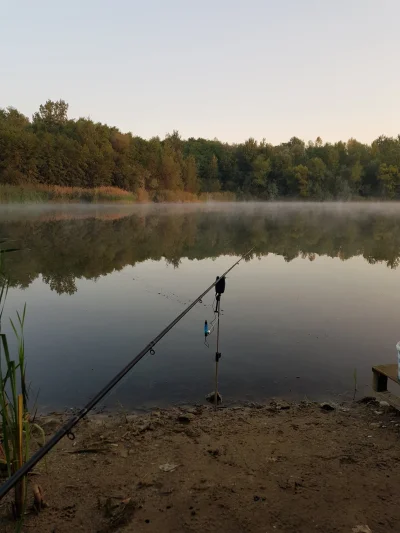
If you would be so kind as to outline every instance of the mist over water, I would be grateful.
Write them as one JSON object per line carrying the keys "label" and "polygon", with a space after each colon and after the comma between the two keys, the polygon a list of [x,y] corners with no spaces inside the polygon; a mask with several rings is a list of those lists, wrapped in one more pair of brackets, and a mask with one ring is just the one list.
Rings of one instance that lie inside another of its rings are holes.
{"label": "mist over water", "polygon": [[[230,273],[222,303],[220,385],[224,401],[263,400],[275,395],[289,398],[338,399],[352,395],[354,368],[357,372],[360,394],[368,392],[372,364],[396,362],[395,344],[400,338],[398,315],[399,305],[400,205],[396,203],[274,203],[159,205],[64,205],[0,206],[0,237],[21,250],[5,257],[11,285],[5,314],[9,316],[28,303],[26,335],[28,374],[43,411],[81,406],[164,327],[239,256],[255,245],[255,252]],[[147,356],[107,400],[106,407],[142,408],[175,403],[200,403],[213,388],[215,336],[209,337],[210,349],[204,345],[203,320],[213,320],[211,292],[201,305],[196,306],[157,346],[155,356]]]}

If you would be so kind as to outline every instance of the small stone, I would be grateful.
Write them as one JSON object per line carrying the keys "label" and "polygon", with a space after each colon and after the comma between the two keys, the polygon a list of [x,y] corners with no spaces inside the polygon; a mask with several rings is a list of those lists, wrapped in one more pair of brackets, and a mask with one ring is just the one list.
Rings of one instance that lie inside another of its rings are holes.
{"label": "small stone", "polygon": [[320,404],[320,408],[323,410],[327,411],[331,411],[335,410],[335,408],[331,403],[325,402],[323,402]]}
{"label": "small stone", "polygon": [[153,431],[154,429],[154,425],[149,422],[148,422],[143,425],[138,427],[139,432],[142,433],[148,431]]}
{"label": "small stone", "polygon": [[[210,403],[215,404],[215,392],[212,392],[206,396],[206,400]],[[218,404],[222,403],[222,397],[217,391],[217,404]]]}
{"label": "small stone", "polygon": [[352,533],[372,533],[372,531],[369,527],[368,525],[359,525],[352,528]]}
{"label": "small stone", "polygon": [[283,400],[272,400],[270,403],[270,408],[272,408],[274,410],[285,410],[290,409],[291,405],[287,402]]}
{"label": "small stone", "polygon": [[193,414],[193,415],[197,415],[198,413],[198,409],[194,407],[185,407],[181,409],[186,413]]}
{"label": "small stone", "polygon": [[377,415],[382,415],[383,413],[383,411],[375,411],[373,412]]}
{"label": "small stone", "polygon": [[391,405],[387,402],[382,400],[383,401],[379,401],[379,406],[382,408],[389,408],[390,406]]}
{"label": "small stone", "polygon": [[183,424],[188,424],[193,420],[194,416],[193,414],[189,413],[184,413],[186,414],[182,414],[178,415],[177,420],[179,422]]}
{"label": "small stone", "polygon": [[159,466],[159,469],[164,472],[172,472],[180,465],[176,464],[172,464],[166,463],[164,464]]}
{"label": "small stone", "polygon": [[120,456],[123,458],[127,458],[128,456],[128,450],[126,448],[122,448],[120,451]]}
{"label": "small stone", "polygon": [[371,425],[369,426],[373,428],[377,428],[381,427],[381,423],[379,422],[375,422],[368,424]]}
{"label": "small stone", "polygon": [[46,433],[55,431],[61,424],[60,420],[55,418],[48,418],[43,421],[42,421],[40,425],[45,432]]}

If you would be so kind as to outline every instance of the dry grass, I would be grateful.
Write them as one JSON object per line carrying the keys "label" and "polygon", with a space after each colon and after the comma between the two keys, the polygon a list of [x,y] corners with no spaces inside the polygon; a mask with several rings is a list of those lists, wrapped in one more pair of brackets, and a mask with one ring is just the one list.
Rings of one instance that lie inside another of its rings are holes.
{"label": "dry grass", "polygon": [[147,190],[143,189],[138,189],[136,192],[136,201],[140,203],[147,203],[151,202],[151,198],[149,193]]}
{"label": "dry grass", "polygon": [[5,203],[23,203],[28,202],[39,203],[51,201],[74,202],[92,202],[121,201],[126,202],[135,201],[135,196],[130,192],[114,187],[102,187],[90,189],[77,187],[69,187],[41,185],[27,186],[0,185],[0,202]]}
{"label": "dry grass", "polygon": [[132,202],[145,203],[154,202],[165,203],[186,203],[216,201],[236,201],[235,193],[227,192],[203,193],[199,195],[181,190],[163,190],[154,192],[150,192],[144,189],[139,189],[135,193],[114,187],[106,187],[90,188],[38,185],[30,185],[22,186],[4,184],[0,186],[0,203],[34,203],[57,202],[84,202],[91,203],[114,202],[121,202],[128,203]]}

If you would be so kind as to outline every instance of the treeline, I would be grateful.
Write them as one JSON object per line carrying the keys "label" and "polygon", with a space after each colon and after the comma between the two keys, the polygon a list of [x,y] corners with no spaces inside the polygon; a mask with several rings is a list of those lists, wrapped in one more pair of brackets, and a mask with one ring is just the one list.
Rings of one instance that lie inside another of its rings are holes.
{"label": "treeline", "polygon": [[60,219],[0,221],[0,236],[15,247],[20,248],[18,252],[6,254],[5,263],[11,286],[28,287],[39,275],[55,292],[73,294],[76,290],[76,280],[81,278],[92,279],[150,259],[156,261],[164,260],[178,268],[182,257],[199,260],[226,255],[241,255],[254,245],[260,258],[271,253],[283,256],[288,263],[299,256],[313,261],[318,254],[343,260],[360,255],[370,263],[384,262],[389,268],[398,268],[400,261],[400,216],[377,213],[366,216],[351,216],[347,213],[316,213],[299,210],[287,213],[283,216],[267,216],[262,212],[206,212],[197,210],[192,212],[171,213],[165,212],[144,212],[120,218],[109,218],[65,219],[63,214]]}
{"label": "treeline", "polygon": [[194,139],[183,140],[176,130],[162,140],[157,137],[147,140],[86,118],[72,120],[68,118],[68,104],[61,100],[56,102],[49,100],[29,119],[14,108],[0,109],[0,183],[23,186],[36,184],[91,188],[100,187],[116,187],[135,193],[146,190],[152,199],[162,199],[162,191],[185,191],[192,194],[226,191],[233,192],[240,198],[274,199],[282,197],[325,200],[358,197],[378,197],[395,199],[400,197],[400,138],[379,137],[370,146],[351,139],[347,142],[323,143],[320,137],[307,143],[293,136],[289,142],[274,146],[264,141],[258,142],[251,138],[243,143],[230,145],[216,140]]}

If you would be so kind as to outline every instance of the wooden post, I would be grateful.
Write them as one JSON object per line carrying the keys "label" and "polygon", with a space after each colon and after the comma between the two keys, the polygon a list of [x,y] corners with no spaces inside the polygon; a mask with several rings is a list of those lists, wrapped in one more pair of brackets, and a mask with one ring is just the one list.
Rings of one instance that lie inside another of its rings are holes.
{"label": "wooden post", "polygon": [[374,369],[373,370],[373,382],[372,386],[374,391],[379,392],[383,392],[387,391],[387,382],[388,378],[385,375],[378,372]]}

